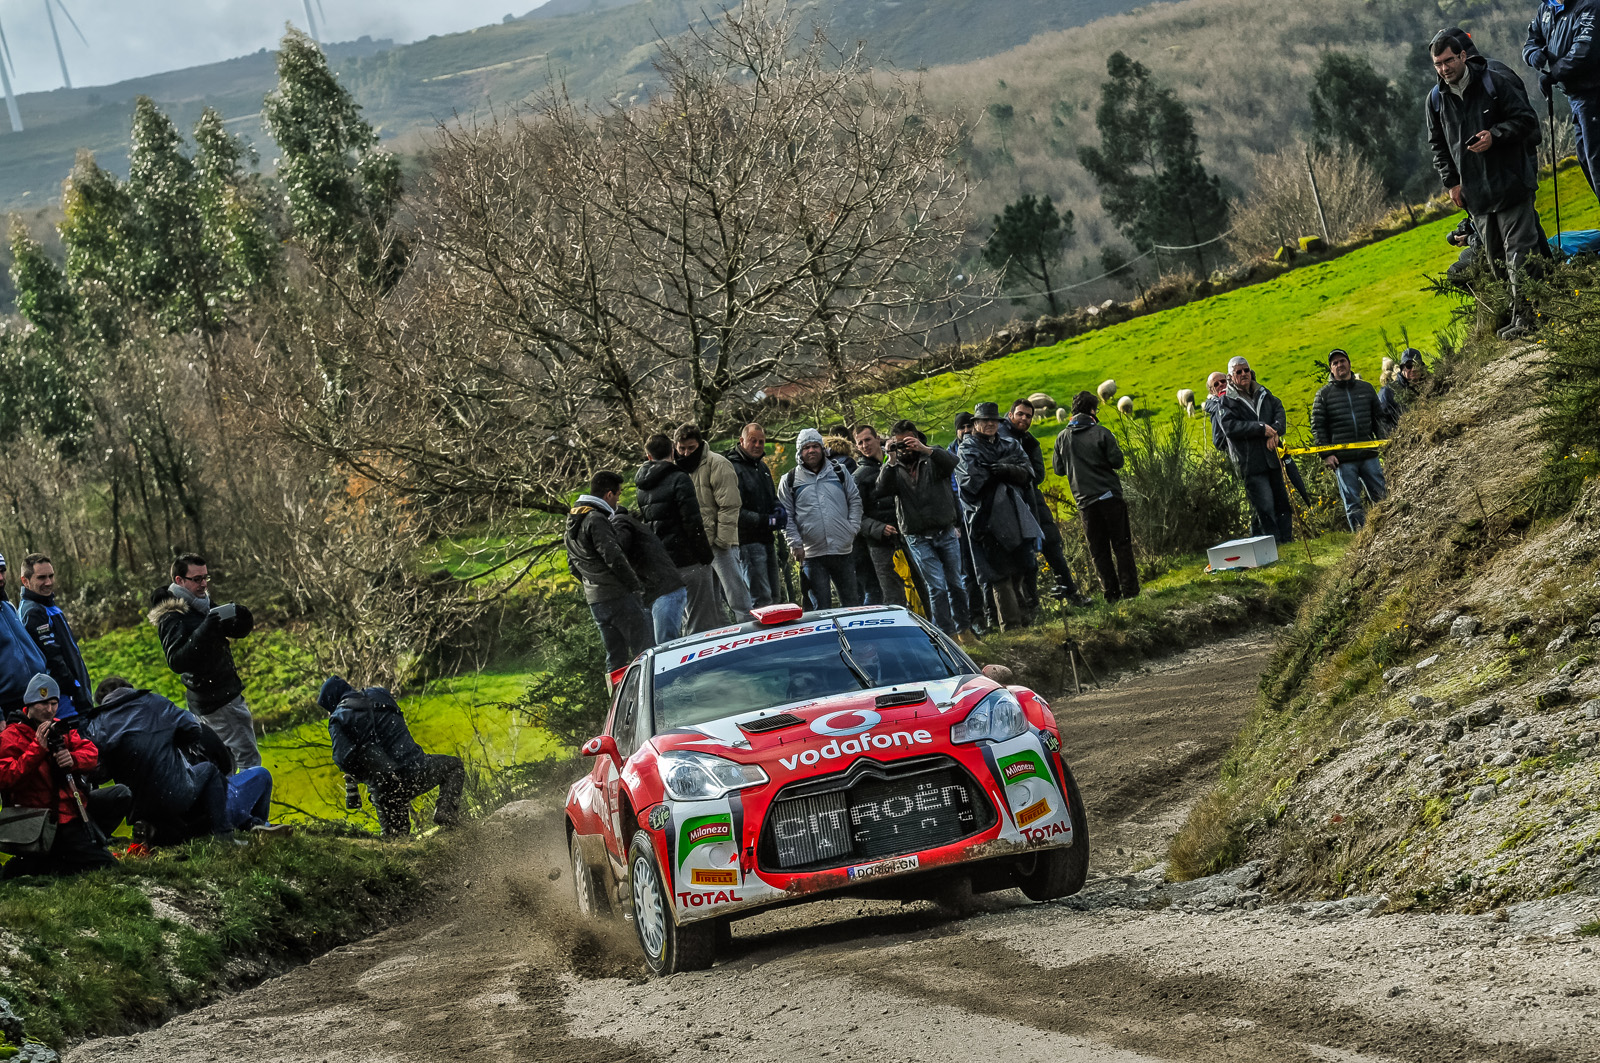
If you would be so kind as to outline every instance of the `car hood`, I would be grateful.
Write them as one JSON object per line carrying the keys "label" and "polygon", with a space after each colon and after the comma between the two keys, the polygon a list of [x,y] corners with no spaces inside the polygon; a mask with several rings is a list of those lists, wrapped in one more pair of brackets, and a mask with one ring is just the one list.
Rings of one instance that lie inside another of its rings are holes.
{"label": "car hood", "polygon": [[[711,722],[658,734],[651,741],[658,753],[673,749],[701,750],[746,763],[766,762],[807,747],[862,733],[891,734],[895,731],[919,728],[934,732],[941,741],[947,736],[935,728],[958,722],[976,701],[1000,685],[983,675],[968,675],[916,684],[887,686],[740,713]],[[897,696],[909,697],[916,691],[925,691],[927,696],[909,704],[893,704]],[[796,720],[784,727],[777,717],[792,717]],[[777,724],[774,730],[762,729]]]}

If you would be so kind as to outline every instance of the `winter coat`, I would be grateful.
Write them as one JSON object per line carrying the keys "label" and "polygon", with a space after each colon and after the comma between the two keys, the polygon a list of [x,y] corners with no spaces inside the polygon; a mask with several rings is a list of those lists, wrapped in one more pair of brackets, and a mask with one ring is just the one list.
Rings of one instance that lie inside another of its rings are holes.
{"label": "winter coat", "polygon": [[132,790],[133,802],[128,821],[167,819],[190,810],[199,793],[184,750],[199,745],[208,731],[197,718],[154,691],[122,688],[111,692],[80,728],[98,749],[100,765],[117,783],[126,785]]}
{"label": "winter coat", "polygon": [[774,540],[774,529],[768,524],[777,507],[777,490],[769,467],[765,459],[754,457],[736,445],[726,452],[726,456],[736,475],[740,501],[738,536],[740,544],[771,544]]}
{"label": "winter coat", "polygon": [[1032,473],[1032,486],[1029,492],[1030,501],[1036,517],[1042,528],[1055,521],[1041,487],[1045,478],[1045,463],[1040,442],[1030,433],[1018,429],[1008,420],[1001,420],[998,434],[1017,443],[1027,457]]}
{"label": "winter coat", "polygon": [[7,601],[0,600],[0,715],[0,720],[10,720],[20,716],[23,710],[22,699],[28,681],[33,675],[46,670],[46,661],[17,614]]}
{"label": "winter coat", "polygon": [[651,461],[641,466],[635,477],[638,516],[660,540],[677,567],[711,564],[715,557],[703,522],[699,501],[691,477],[669,461]]}
{"label": "winter coat", "polygon": [[906,452],[899,458],[884,464],[876,484],[877,496],[897,505],[898,529],[905,535],[934,536],[957,524],[959,514],[951,478],[959,465],[956,456],[943,448],[931,448],[928,455]]}
{"label": "winter coat", "polygon": [[186,690],[186,702],[189,710],[201,716],[207,715],[241,695],[244,689],[231,650],[230,640],[246,637],[253,629],[253,616],[245,606],[238,605],[233,619],[222,620],[212,611],[204,611],[173,594],[167,586],[154,591],[148,619],[156,628],[169,668],[178,674]]}
{"label": "winter coat", "polygon": [[61,703],[58,716],[70,716],[75,711],[85,711],[92,703],[92,683],[71,629],[62,611],[55,605],[53,596],[42,596],[23,587],[17,612],[24,626],[46,660],[46,670],[57,682],[61,689]]}
{"label": "winter coat", "polygon": [[975,431],[962,440],[959,448],[957,476],[975,568],[979,577],[990,583],[1022,574],[1032,565],[1043,534],[1030,502],[1034,471],[1020,445],[1000,434],[991,438]]}
{"label": "winter coat", "polygon": [[1399,375],[1379,392],[1379,401],[1385,423],[1385,434],[1393,432],[1403,414],[1416,401],[1420,394],[1419,388],[1411,384],[1403,375]]}
{"label": "winter coat", "polygon": [[619,508],[610,518],[625,556],[643,584],[642,600],[646,605],[667,594],[686,586],[679,574],[673,560],[659,538],[638,518],[624,509]]}
{"label": "winter coat", "polygon": [[[45,747],[36,740],[36,724],[24,717],[0,730],[0,795],[7,807],[52,808],[58,811],[58,823],[66,824],[79,816],[63,771]],[[64,734],[64,748],[71,752],[75,773],[93,772],[98,764],[98,751],[92,741],[67,728]]]}
{"label": "winter coat", "polygon": [[718,551],[736,547],[739,543],[739,525],[741,502],[738,477],[729,459],[711,451],[703,442],[694,454],[676,461],[677,466],[691,476],[698,501],[706,534],[713,548]]}
{"label": "winter coat", "polygon": [[779,488],[779,500],[791,517],[792,538],[801,545],[807,558],[851,554],[862,519],[862,501],[855,481],[837,461],[828,459],[819,471],[813,472],[802,464],[785,474]]}
{"label": "winter coat", "polygon": [[1593,94],[1600,89],[1600,52],[1595,43],[1597,4],[1592,0],[1568,0],[1563,4],[1545,0],[1529,25],[1529,32],[1522,55],[1529,66],[1550,74],[1568,96]]}
{"label": "winter coat", "polygon": [[[1530,198],[1537,189],[1537,146],[1540,141],[1539,121],[1519,81],[1488,64],[1482,56],[1470,56],[1466,61],[1464,97],[1458,98],[1440,79],[1429,94],[1426,109],[1428,138],[1435,168],[1446,190],[1460,184],[1465,204],[1470,213],[1480,216],[1512,207]],[[1467,141],[1485,128],[1492,132],[1495,141],[1487,152],[1478,153],[1467,150]]]}
{"label": "winter coat", "polygon": [[896,525],[897,519],[894,498],[880,496],[877,485],[880,474],[885,465],[883,459],[862,457],[853,475],[862,503],[861,533],[863,537],[877,543],[887,542],[885,527]]}
{"label": "winter coat", "polygon": [[1116,471],[1123,467],[1124,457],[1112,432],[1100,424],[1092,415],[1073,417],[1068,427],[1057,435],[1053,453],[1053,468],[1056,474],[1068,476],[1075,502],[1080,509],[1101,500],[1104,496],[1122,497],[1120,478]]}
{"label": "winter coat", "polygon": [[1221,452],[1227,453],[1229,449],[1227,439],[1222,430],[1220,411],[1222,397],[1212,395],[1205,400],[1202,408],[1210,420],[1211,430],[1211,438],[1214,449]]}
{"label": "winter coat", "polygon": [[[1311,418],[1313,437],[1318,446],[1370,441],[1385,438],[1384,420],[1377,392],[1370,383],[1353,377],[1343,382],[1330,378],[1314,397]],[[1378,456],[1379,451],[1374,449],[1333,452],[1340,461],[1360,462]]]}
{"label": "winter coat", "polygon": [[1269,425],[1282,437],[1286,428],[1286,415],[1283,405],[1263,386],[1257,383],[1253,394],[1244,393],[1231,384],[1218,406],[1221,431],[1227,442],[1229,455],[1239,476],[1243,478],[1264,473],[1277,475],[1281,466],[1276,455],[1265,446],[1265,426]]}
{"label": "winter coat", "polygon": [[328,721],[334,763],[343,772],[370,786],[372,780],[408,773],[422,768],[426,754],[413,738],[397,703],[389,691],[381,686],[358,691],[351,689],[340,697]]}
{"label": "winter coat", "polygon": [[569,570],[581,583],[587,603],[597,603],[615,600],[629,594],[641,594],[643,586],[624,553],[615,529],[610,521],[613,510],[601,500],[589,495],[581,495],[569,512],[564,538]]}

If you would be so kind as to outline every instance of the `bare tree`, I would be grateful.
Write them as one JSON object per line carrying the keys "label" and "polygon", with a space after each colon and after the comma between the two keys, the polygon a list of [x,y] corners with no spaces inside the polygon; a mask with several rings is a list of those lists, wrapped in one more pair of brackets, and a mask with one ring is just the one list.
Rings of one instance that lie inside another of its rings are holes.
{"label": "bare tree", "polygon": [[1284,243],[1292,244],[1299,236],[1321,232],[1317,203],[1307,173],[1307,158],[1314,171],[1332,241],[1347,241],[1360,230],[1375,223],[1384,213],[1386,199],[1381,177],[1362,156],[1345,150],[1309,151],[1297,142],[1276,155],[1260,157],[1255,165],[1256,189],[1233,213],[1234,231],[1229,244],[1242,256],[1270,254]]}

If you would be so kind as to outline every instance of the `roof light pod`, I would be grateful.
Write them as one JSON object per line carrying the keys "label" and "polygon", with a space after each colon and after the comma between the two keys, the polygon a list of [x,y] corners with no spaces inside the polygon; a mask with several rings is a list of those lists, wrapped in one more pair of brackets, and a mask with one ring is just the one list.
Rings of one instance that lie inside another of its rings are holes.
{"label": "roof light pod", "polygon": [[751,614],[761,625],[777,625],[793,622],[802,618],[803,610],[801,606],[793,603],[780,603],[752,609]]}

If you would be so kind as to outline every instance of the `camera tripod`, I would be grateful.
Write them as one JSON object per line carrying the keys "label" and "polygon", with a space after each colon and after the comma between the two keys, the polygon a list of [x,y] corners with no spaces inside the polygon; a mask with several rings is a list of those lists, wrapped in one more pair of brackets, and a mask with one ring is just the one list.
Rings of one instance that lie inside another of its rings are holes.
{"label": "camera tripod", "polygon": [[1079,674],[1079,663],[1088,674],[1096,690],[1101,688],[1100,681],[1089,665],[1079,643],[1072,635],[1069,621],[1063,612],[1064,639],[1059,645],[1067,658],[1073,674],[1075,693],[1082,694],[1084,689]]}

